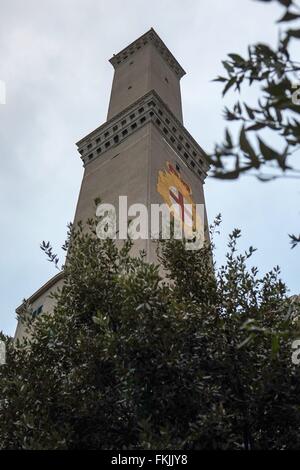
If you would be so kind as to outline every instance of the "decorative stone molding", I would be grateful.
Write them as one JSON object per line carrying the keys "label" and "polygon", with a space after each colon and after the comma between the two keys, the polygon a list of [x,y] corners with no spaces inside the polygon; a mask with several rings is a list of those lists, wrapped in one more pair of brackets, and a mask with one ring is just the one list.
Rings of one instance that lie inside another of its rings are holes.
{"label": "decorative stone molding", "polygon": [[122,63],[132,58],[133,55],[139,50],[151,42],[156,48],[170,67],[180,79],[186,74],[185,70],[183,69],[164,43],[157,34],[153,28],[152,28],[139,38],[117,54],[110,59],[110,63],[116,68]]}
{"label": "decorative stone molding", "polygon": [[164,138],[191,170],[204,182],[209,168],[209,162],[207,156],[203,150],[160,98],[156,92],[152,90],[127,108],[102,125],[82,139],[76,144],[82,159],[84,166],[98,158],[108,150],[116,146],[142,127],[148,123],[153,123],[162,134]]}
{"label": "decorative stone molding", "polygon": [[[61,280],[63,279],[64,275],[63,271],[60,272],[54,276],[48,281],[32,295],[27,299],[27,303],[30,305],[43,295],[43,294],[49,290],[54,286]],[[25,302],[24,302],[16,309],[16,313],[20,315],[25,306]]]}

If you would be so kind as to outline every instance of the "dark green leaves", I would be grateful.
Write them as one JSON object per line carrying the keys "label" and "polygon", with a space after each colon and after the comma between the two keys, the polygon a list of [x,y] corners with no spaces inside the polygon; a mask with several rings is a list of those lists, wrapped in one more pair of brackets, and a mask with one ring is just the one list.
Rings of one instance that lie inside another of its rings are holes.
{"label": "dark green leaves", "polygon": [[229,79],[226,85],[223,90],[223,96],[225,96],[225,95],[230,88],[235,84],[236,80],[236,78],[235,77],[231,77],[233,78]]}
{"label": "dark green leaves", "polygon": [[224,77],[220,76],[215,79],[212,81],[219,82],[225,82],[228,80]]}
{"label": "dark green leaves", "polygon": [[[232,88],[237,92],[242,93],[244,87],[256,85],[257,97],[255,105],[251,105],[246,102],[241,106],[239,102],[230,108],[226,107],[223,115],[227,121],[239,121],[242,129],[239,133],[230,133],[227,129],[224,143],[215,145],[214,153],[210,155],[213,176],[219,179],[235,179],[248,171],[261,181],[266,182],[282,177],[289,177],[298,178],[299,174],[290,164],[290,156],[300,151],[300,124],[299,120],[300,108],[297,91],[300,69],[299,62],[293,58],[289,48],[291,38],[300,39],[300,28],[281,28],[279,32],[279,43],[276,47],[260,42],[248,46],[248,56],[244,57],[236,53],[228,53],[228,60],[222,62],[228,74],[227,80],[223,77],[218,77],[217,81],[224,82],[223,96]],[[265,3],[277,2],[285,9],[279,21],[280,24],[289,24],[293,21],[300,20],[300,13],[296,3],[291,0],[259,0]],[[268,145],[259,135],[260,130],[269,131],[269,140],[273,142],[279,142],[279,146],[283,151]],[[260,153],[258,155],[248,136],[248,132],[257,133],[256,137]],[[265,166],[267,171],[262,171]],[[237,145],[231,145],[237,141]]]}
{"label": "dark green leaves", "polygon": [[58,267],[59,262],[59,258],[58,255],[53,252],[53,249],[48,240],[47,244],[45,241],[43,241],[40,246],[41,250],[45,253],[47,257],[49,262],[54,263],[56,269],[60,270],[59,265]]}
{"label": "dark green leaves", "polygon": [[225,135],[227,146],[230,150],[233,146],[233,144],[232,140],[231,135],[228,129],[226,129],[225,134]]}
{"label": "dark green leaves", "polygon": [[249,117],[249,118],[253,120],[255,118],[255,114],[253,110],[254,109],[251,109],[245,102],[244,104],[245,108]]}
{"label": "dark green leaves", "polygon": [[265,123],[257,123],[248,127],[247,128],[246,130],[249,131],[255,131],[260,130],[266,127],[268,125]]}
{"label": "dark green leaves", "polygon": [[283,171],[287,169],[286,163],[287,153],[287,147],[283,153],[279,153],[264,143],[264,142],[260,137],[258,138],[260,150],[262,154],[262,155],[266,161],[276,160],[278,164]]}
{"label": "dark green leaves", "polygon": [[227,55],[234,61],[232,62],[234,62],[238,65],[242,65],[246,62],[245,61],[240,55],[233,53]]}
{"label": "dark green leaves", "polygon": [[290,37],[300,39],[300,29],[289,29],[287,32],[287,37]]}
{"label": "dark green leaves", "polygon": [[233,65],[229,64],[231,63],[227,61],[222,61],[222,63],[224,67],[230,75],[233,71],[234,71],[234,69]]}
{"label": "dark green leaves", "polygon": [[300,245],[300,233],[299,236],[296,236],[292,234],[293,235],[289,235],[290,239],[291,247],[293,250],[299,243]]}
{"label": "dark green leaves", "polygon": [[293,4],[293,0],[279,0],[279,3],[285,6],[285,7],[289,7]]}
{"label": "dark green leaves", "polygon": [[288,11],[287,11],[279,21],[278,19],[278,23],[282,22],[286,22],[296,20],[300,18],[300,15],[298,14],[292,13]]}
{"label": "dark green leaves", "polygon": [[248,159],[250,159],[251,163],[254,168],[259,168],[260,166],[260,162],[252,146],[247,138],[246,133],[244,127],[243,127],[240,132],[240,147]]}
{"label": "dark green leaves", "polygon": [[[300,381],[291,362],[290,338],[296,327],[286,320],[291,307],[277,269],[260,276],[256,267],[248,270],[247,263],[256,250],[252,247],[241,253],[237,245],[242,232],[236,228],[229,236],[226,262],[217,270],[212,265],[213,247],[208,243],[200,250],[188,251],[180,240],[161,241],[158,252],[160,267],[147,264],[142,256],[130,257],[128,250],[96,238],[82,227],[72,227],[72,241],[64,274],[64,287],[55,297],[57,303],[54,314],[39,316],[33,325],[28,323],[30,335],[22,344],[7,342],[7,366],[0,368],[1,410],[0,431],[0,449],[101,449],[105,450],[180,449],[208,450],[213,449],[295,449],[300,447],[300,413],[298,405]],[[241,132],[241,141],[245,152],[251,153],[247,137]],[[211,230],[211,238],[220,224],[219,216]],[[227,146],[233,144],[230,133],[226,133]],[[251,426],[245,434],[245,427],[250,420]],[[51,243],[44,243],[46,251]]]}
{"label": "dark green leaves", "polygon": [[258,138],[260,150],[264,159],[269,161],[272,160],[276,159],[278,155],[276,151],[275,151],[265,144],[261,138],[260,137]]}

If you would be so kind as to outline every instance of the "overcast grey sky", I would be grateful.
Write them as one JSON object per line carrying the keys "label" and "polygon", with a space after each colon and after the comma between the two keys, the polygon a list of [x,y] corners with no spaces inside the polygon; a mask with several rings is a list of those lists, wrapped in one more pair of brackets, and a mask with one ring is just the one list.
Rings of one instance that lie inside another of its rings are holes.
{"label": "overcast grey sky", "polygon": [[[274,24],[282,10],[275,5],[267,5],[251,0],[118,0],[109,2],[102,0],[1,0],[0,13],[0,79],[7,83],[7,105],[0,105],[0,145],[1,167],[0,173],[1,247],[1,303],[0,330],[13,335],[16,324],[14,309],[56,272],[38,248],[41,240],[49,240],[59,248],[65,239],[67,222],[73,218],[83,171],[75,146],[76,141],[105,121],[113,73],[109,58],[149,29],[154,28],[187,72],[181,83],[185,126],[204,149],[211,151],[214,143],[222,138],[224,126],[222,110],[226,101],[222,101],[220,85],[210,81],[223,70],[219,62],[230,52],[245,53],[248,43],[258,42],[276,43],[277,28]],[[253,244],[258,250],[253,260],[263,272],[278,264],[282,267],[282,276],[293,293],[299,293],[300,249],[290,250],[287,232],[299,232],[300,218],[300,189],[298,180],[279,180],[266,185],[246,176],[238,182],[220,182],[209,178],[205,186],[208,211],[210,222],[219,211],[223,216],[222,234],[217,241],[217,261],[222,262],[227,233],[237,226],[243,230],[242,248]]]}

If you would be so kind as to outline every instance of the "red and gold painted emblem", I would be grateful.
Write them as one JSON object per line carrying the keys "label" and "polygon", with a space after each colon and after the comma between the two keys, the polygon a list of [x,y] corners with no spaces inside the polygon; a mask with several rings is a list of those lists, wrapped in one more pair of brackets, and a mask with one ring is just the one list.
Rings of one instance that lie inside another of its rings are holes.
{"label": "red and gold painted emblem", "polygon": [[167,170],[160,170],[158,175],[157,190],[162,197],[164,201],[168,206],[170,210],[173,207],[172,213],[177,219],[181,221],[183,228],[186,233],[191,233],[197,227],[199,228],[202,224],[196,209],[196,205],[193,199],[191,187],[184,181],[179,173],[170,162],[166,162]]}

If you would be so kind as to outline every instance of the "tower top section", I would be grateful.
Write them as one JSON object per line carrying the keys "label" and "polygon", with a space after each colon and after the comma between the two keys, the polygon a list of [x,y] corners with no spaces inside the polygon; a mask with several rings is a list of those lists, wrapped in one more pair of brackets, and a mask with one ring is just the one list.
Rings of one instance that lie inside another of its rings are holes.
{"label": "tower top section", "polygon": [[154,30],[155,29],[151,29],[143,35],[117,54],[112,57],[110,61],[114,68],[114,74],[107,119],[109,120],[113,118],[125,109],[150,92],[154,91],[169,108],[176,118],[183,123],[180,84],[180,80],[185,73],[183,69],[169,50]]}
{"label": "tower top section", "polygon": [[160,54],[168,64],[180,80],[186,73],[185,71],[181,66],[165,44],[161,39],[153,28],[152,28],[144,34],[129,45],[118,53],[113,55],[113,57],[109,60],[115,69],[121,64],[132,59],[134,57],[135,53],[149,44],[153,44]]}

